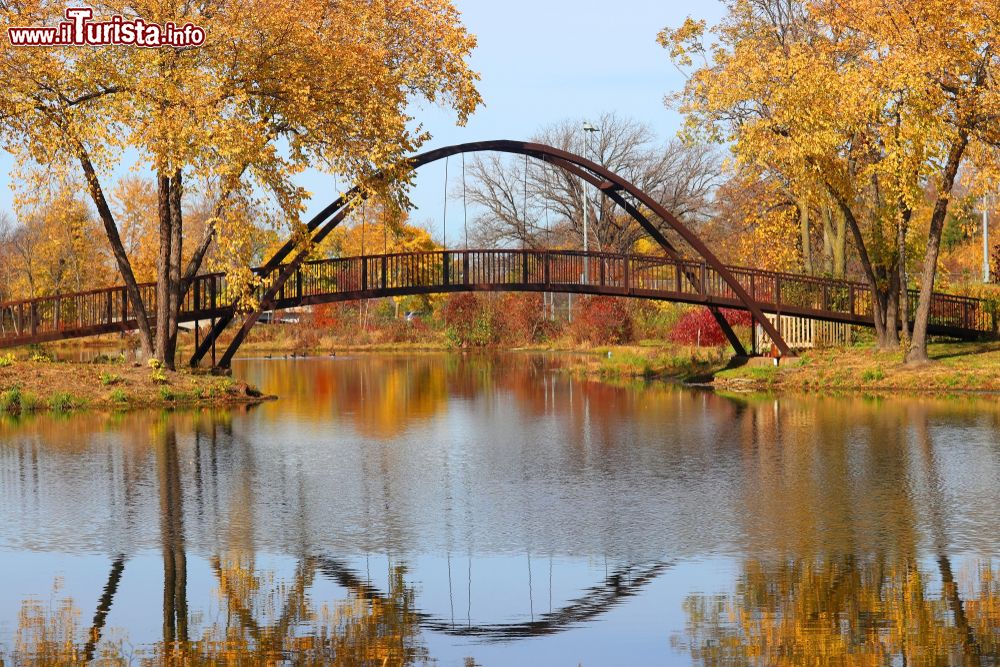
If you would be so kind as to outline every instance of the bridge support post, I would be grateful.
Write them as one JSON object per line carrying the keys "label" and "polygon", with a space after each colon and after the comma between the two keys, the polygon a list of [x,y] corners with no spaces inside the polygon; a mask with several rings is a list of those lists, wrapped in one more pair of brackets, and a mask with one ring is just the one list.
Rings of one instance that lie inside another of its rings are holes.
{"label": "bridge support post", "polygon": [[747,356],[747,352],[741,341],[718,307],[710,305],[709,310],[720,327],[734,351],[734,354],[738,356]]}
{"label": "bridge support post", "polygon": [[443,263],[442,270],[443,285],[447,287],[450,285],[450,253],[447,251],[443,251],[442,255],[442,259]]}
{"label": "bridge support post", "polygon": [[467,248],[463,253],[463,285],[469,285],[470,281],[470,253]]}

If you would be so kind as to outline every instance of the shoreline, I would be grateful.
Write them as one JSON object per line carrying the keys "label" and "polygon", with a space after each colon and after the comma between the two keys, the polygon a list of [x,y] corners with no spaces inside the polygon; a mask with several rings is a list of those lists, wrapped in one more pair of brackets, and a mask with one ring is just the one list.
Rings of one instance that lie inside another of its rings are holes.
{"label": "shoreline", "polygon": [[12,360],[0,354],[0,416],[18,417],[39,413],[70,413],[93,410],[123,412],[132,410],[251,406],[277,397],[263,395],[256,387],[229,377],[187,371],[171,372],[149,366],[104,360],[90,362],[56,361],[36,353],[31,360]]}
{"label": "shoreline", "polygon": [[[929,348],[932,362],[918,367],[905,366],[902,351],[878,352],[869,345],[804,351],[799,357],[785,359],[776,367],[766,357],[736,363],[728,348],[694,348],[649,341],[631,345],[592,346],[565,341],[510,347],[457,348],[441,343],[381,343],[330,345],[301,354],[260,342],[248,347],[239,359],[302,359],[359,354],[550,353],[576,356],[559,367],[560,372],[607,382],[622,381],[663,382],[733,394],[786,393],[828,396],[859,394],[875,397],[902,393],[915,396],[966,395],[983,396],[1000,395],[1000,342],[974,343],[932,343]],[[53,361],[35,352],[30,360],[16,360],[5,367],[0,353],[0,415],[48,411],[170,409],[251,405],[275,398],[230,377],[189,370],[168,373],[98,355],[97,363],[81,361]],[[75,348],[97,351],[89,345]],[[62,352],[70,351],[64,346],[57,347]]]}

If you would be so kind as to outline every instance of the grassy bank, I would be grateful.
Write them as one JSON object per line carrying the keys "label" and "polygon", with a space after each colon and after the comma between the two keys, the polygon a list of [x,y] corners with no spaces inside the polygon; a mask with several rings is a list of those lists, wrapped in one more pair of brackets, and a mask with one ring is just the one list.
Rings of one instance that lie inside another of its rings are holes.
{"label": "grassy bank", "polygon": [[23,414],[40,411],[68,412],[87,409],[125,410],[139,408],[169,408],[189,406],[217,406],[255,403],[265,399],[256,388],[229,378],[186,372],[169,372],[159,369],[105,360],[99,363],[79,363],[51,361],[38,354],[33,360],[13,360],[10,356],[0,355],[0,413]]}
{"label": "grassy bank", "polygon": [[575,374],[606,379],[640,378],[670,380],[692,383],[710,383],[719,390],[744,392],[751,391],[842,392],[863,391],[871,393],[908,392],[913,393],[1000,392],[1000,343],[933,343],[929,349],[931,363],[916,367],[905,366],[902,352],[877,352],[868,344],[855,347],[805,351],[798,358],[786,359],[776,368],[766,358],[741,366],[731,367],[728,348],[688,348],[650,342],[645,345],[596,348],[589,354],[568,364],[565,369]]}
{"label": "grassy bank", "polygon": [[728,363],[730,350],[726,348],[701,348],[677,346],[657,341],[649,341],[639,345],[600,347],[566,347],[528,348],[536,350],[586,352],[581,357],[567,363],[564,369],[573,374],[604,379],[619,379],[640,378],[650,380],[667,380],[689,382],[707,382]]}
{"label": "grassy bank", "polygon": [[950,393],[963,391],[980,392],[1000,392],[1000,342],[984,343],[936,343],[929,346],[930,363],[915,367],[905,366],[902,352],[877,352],[869,346],[809,351],[797,358],[784,360],[780,366],[746,366],[718,371],[715,375],[714,386],[728,390],[788,390],[818,392],[923,392]]}
{"label": "grassy bank", "polygon": [[[561,337],[550,342],[514,348],[518,350],[578,353],[571,359],[567,359],[562,368],[573,374],[604,379],[655,379],[714,384],[719,389],[729,391],[773,391],[846,392],[850,391],[883,392],[897,391],[950,393],[967,391],[1000,393],[1000,342],[980,343],[932,343],[929,348],[931,363],[915,368],[904,365],[902,352],[878,353],[868,342],[854,347],[807,351],[797,358],[786,359],[776,368],[762,358],[753,364],[729,368],[731,350],[727,348],[701,348],[681,346],[658,340],[648,340],[633,345],[595,346],[574,342],[570,337]],[[444,340],[388,342],[367,340],[357,342],[328,336],[316,337],[309,346],[304,346],[292,336],[278,336],[270,340],[251,340],[241,348],[241,356],[277,358],[294,355],[322,355],[344,352],[425,352],[457,349]],[[218,379],[180,374],[176,394],[193,401],[192,395],[199,391],[211,392]],[[135,404],[168,404],[159,396],[164,387],[143,385],[137,377]],[[21,388],[51,402],[53,387],[36,390]],[[107,404],[110,391],[95,391],[91,400]],[[0,388],[9,390],[11,381],[0,368]],[[189,354],[190,346],[182,344],[178,357],[184,359]],[[74,387],[74,382],[64,382],[63,388]],[[148,369],[139,369],[139,375],[148,374]]]}

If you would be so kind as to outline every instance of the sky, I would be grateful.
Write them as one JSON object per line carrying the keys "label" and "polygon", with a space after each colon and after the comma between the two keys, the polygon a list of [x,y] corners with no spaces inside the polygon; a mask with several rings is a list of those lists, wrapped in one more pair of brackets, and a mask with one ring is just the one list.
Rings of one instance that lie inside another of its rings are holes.
{"label": "sky", "polygon": [[[678,26],[687,15],[716,22],[724,10],[717,0],[678,2],[674,0],[618,0],[612,3],[589,0],[453,0],[468,30],[479,38],[471,63],[481,76],[479,88],[485,102],[464,128],[455,126],[455,114],[432,105],[415,105],[410,112],[434,137],[422,149],[471,141],[494,139],[528,139],[542,127],[570,118],[596,118],[606,110],[650,124],[664,139],[676,133],[682,121],[677,113],[663,106],[664,95],[683,87],[683,78],[654,39],[663,26]],[[411,219],[429,227],[440,239],[445,196],[444,163],[436,163],[420,169],[411,197],[418,209]],[[326,206],[338,192],[332,177],[315,171],[305,172],[297,181],[314,195],[307,206],[307,217]],[[0,210],[12,212],[10,188],[0,188]],[[9,174],[13,161],[9,154],[0,151],[0,174]],[[449,227],[461,225],[460,210],[451,205],[447,219]],[[449,170],[451,177],[461,179],[460,171]]]}

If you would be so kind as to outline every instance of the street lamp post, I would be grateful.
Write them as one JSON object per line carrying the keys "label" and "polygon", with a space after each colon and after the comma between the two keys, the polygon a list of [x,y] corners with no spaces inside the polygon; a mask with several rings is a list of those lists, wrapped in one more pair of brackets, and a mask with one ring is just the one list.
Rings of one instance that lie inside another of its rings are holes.
{"label": "street lamp post", "polygon": [[989,283],[991,278],[990,273],[989,241],[989,211],[990,197],[983,197],[982,204],[983,243],[983,283]]}
{"label": "street lamp post", "polygon": [[[586,191],[586,182],[581,181],[582,186],[583,214],[583,249],[586,254],[588,251],[588,209],[589,209]],[[589,135],[601,131],[590,123],[585,121],[582,126],[584,133],[584,157],[587,158],[589,151]],[[589,259],[585,254],[584,261],[584,267],[583,280],[585,284],[589,284]]]}

